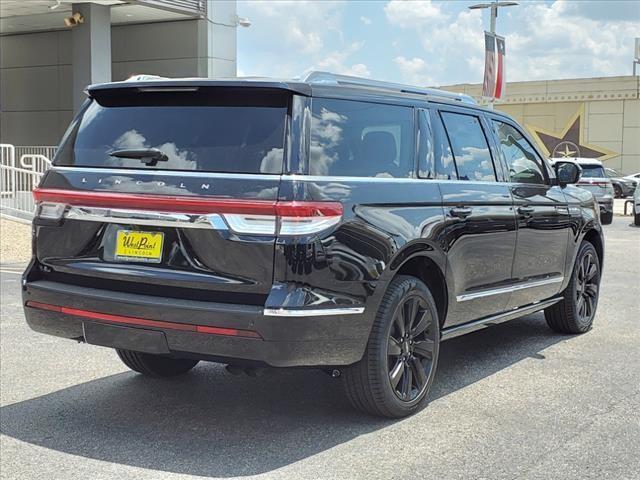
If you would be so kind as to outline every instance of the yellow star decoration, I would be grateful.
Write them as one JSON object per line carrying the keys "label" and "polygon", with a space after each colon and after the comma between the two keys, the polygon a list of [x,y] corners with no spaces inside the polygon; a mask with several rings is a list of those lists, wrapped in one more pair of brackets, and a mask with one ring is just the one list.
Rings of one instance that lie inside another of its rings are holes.
{"label": "yellow star decoration", "polygon": [[565,150],[563,151],[559,151],[563,158],[572,157],[576,152],[577,151],[571,150],[569,150],[569,148],[568,144],[565,144]]}
{"label": "yellow star decoration", "polygon": [[[549,148],[547,144],[556,141],[555,145],[568,141],[577,145],[580,150],[580,155],[590,158],[595,158],[602,161],[621,155],[619,153],[597,145],[589,144],[584,142],[583,134],[584,116],[584,104],[582,104],[568,122],[562,131],[558,133],[554,132],[535,126],[527,124],[526,128],[532,135],[547,157],[551,157],[554,147]],[[558,152],[564,157],[568,157],[579,152],[569,150],[569,145],[565,145],[565,149]],[[570,131],[576,122],[579,121],[578,132]],[[585,155],[585,153],[598,153],[602,155]]]}

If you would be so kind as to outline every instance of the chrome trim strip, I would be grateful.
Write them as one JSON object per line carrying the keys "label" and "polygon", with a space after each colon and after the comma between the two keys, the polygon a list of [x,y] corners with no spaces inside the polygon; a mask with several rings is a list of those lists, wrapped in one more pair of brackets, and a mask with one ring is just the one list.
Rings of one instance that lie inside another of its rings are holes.
{"label": "chrome trim strip", "polygon": [[536,280],[501,288],[485,290],[474,293],[459,295],[455,297],[458,302],[462,302],[490,296],[503,294],[521,290],[531,288],[557,283],[563,282],[565,276],[559,276],[540,280]]}
{"label": "chrome trim strip", "polygon": [[399,178],[377,177],[351,176],[321,176],[294,174],[283,174],[282,180],[306,182],[362,182],[385,183],[415,183],[419,184],[432,183],[438,183],[443,182],[448,184],[452,183],[464,185],[472,185],[476,184],[483,185],[487,185],[502,186],[506,188],[508,184],[504,182],[494,181],[460,180],[456,179],[452,180],[417,178]]}
{"label": "chrome trim strip", "polygon": [[370,177],[356,176],[318,176],[294,174],[286,174],[282,176],[282,180],[292,181],[307,182],[362,182],[385,183],[421,183],[435,181],[435,179],[405,178]]}
{"label": "chrome trim strip", "polygon": [[455,183],[467,185],[478,184],[484,184],[508,186],[507,182],[492,181],[428,179],[424,178],[399,178],[352,176],[321,176],[294,174],[264,174],[230,173],[195,171],[158,170],[140,169],[128,169],[89,167],[52,166],[49,170],[58,171],[98,173],[106,175],[151,175],[159,177],[165,176],[176,177],[196,177],[203,180],[216,178],[225,179],[261,180],[278,181],[282,180],[306,182],[362,182],[385,183],[414,183],[437,182]]}
{"label": "chrome trim strip", "polygon": [[64,214],[64,218],[85,221],[93,221],[107,223],[123,223],[137,225],[184,228],[206,229],[227,230],[228,228],[221,216],[217,214],[189,214],[121,209],[90,207],[70,206]]}
{"label": "chrome trim strip", "polygon": [[364,312],[365,308],[363,307],[342,307],[338,308],[318,309],[285,309],[287,308],[273,309],[265,308],[263,312],[265,316],[290,317],[298,317],[321,316],[337,315],[360,314]]}
{"label": "chrome trim strip", "polygon": [[263,180],[280,181],[281,175],[277,174],[254,174],[193,171],[160,170],[140,169],[105,168],[95,167],[80,167],[58,166],[53,166],[48,170],[61,171],[95,173],[100,173],[106,175],[151,175],[160,177],[165,176],[188,177],[197,177],[204,180],[210,178],[245,179],[258,179]]}

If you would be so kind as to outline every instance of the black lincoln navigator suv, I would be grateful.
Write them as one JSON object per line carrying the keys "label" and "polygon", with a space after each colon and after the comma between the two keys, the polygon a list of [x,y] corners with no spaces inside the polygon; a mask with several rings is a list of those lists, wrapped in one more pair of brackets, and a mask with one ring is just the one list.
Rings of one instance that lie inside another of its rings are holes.
{"label": "black lincoln navigator suv", "polygon": [[355,407],[378,416],[403,417],[423,407],[436,370],[440,341],[543,309],[552,330],[576,334],[590,330],[596,310],[604,249],[598,206],[590,193],[571,185],[579,180],[580,167],[573,163],[549,164],[525,132],[510,116],[481,108],[464,95],[317,72],[297,81],[185,79],[148,79],[95,85],[87,88],[88,99],[65,133],[51,167],[34,193],[38,206],[34,224],[33,258],[23,277],[23,298],[27,323],[36,331],[113,348],[128,367],[142,374],[163,377],[186,373],[202,360],[224,363],[238,369],[261,367],[318,367],[339,374]]}

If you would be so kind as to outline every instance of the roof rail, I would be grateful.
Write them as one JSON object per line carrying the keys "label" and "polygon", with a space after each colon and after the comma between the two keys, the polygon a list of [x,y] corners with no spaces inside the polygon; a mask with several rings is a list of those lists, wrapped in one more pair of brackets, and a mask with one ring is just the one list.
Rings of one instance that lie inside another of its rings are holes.
{"label": "roof rail", "polygon": [[434,97],[438,97],[470,104],[478,104],[471,96],[460,93],[449,92],[433,88],[427,88],[375,80],[359,77],[335,74],[329,72],[319,71],[312,71],[305,76],[303,81],[312,84],[340,85],[369,88],[393,92],[423,95]]}

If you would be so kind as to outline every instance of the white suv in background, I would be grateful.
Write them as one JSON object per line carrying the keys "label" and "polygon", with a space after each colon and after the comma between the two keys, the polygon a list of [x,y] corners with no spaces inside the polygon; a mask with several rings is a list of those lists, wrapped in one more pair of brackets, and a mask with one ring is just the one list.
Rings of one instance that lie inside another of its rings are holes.
{"label": "white suv in background", "polygon": [[[603,164],[599,160],[588,158],[562,158],[561,161],[571,161],[576,163],[582,168],[582,174],[577,186],[589,191],[593,194],[599,205],[600,209],[601,223],[605,225],[611,224],[613,219],[613,208],[614,190],[611,181],[607,176]],[[552,163],[561,159],[551,159]]]}

